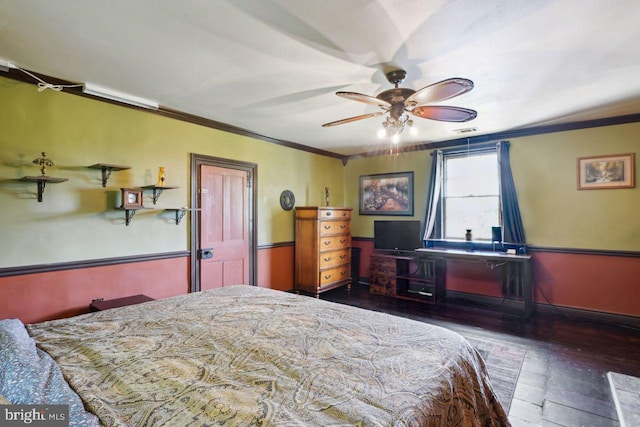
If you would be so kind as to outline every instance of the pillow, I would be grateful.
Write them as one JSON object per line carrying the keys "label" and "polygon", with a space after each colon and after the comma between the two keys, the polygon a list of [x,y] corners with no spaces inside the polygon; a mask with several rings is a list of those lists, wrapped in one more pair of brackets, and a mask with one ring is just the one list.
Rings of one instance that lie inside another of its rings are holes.
{"label": "pillow", "polygon": [[21,321],[17,319],[0,320],[0,396],[14,404],[68,404],[70,417],[73,425],[84,426],[93,426],[100,425],[96,416],[86,411],[80,398],[70,387],[64,378],[60,369],[53,359],[45,352],[37,348]]}

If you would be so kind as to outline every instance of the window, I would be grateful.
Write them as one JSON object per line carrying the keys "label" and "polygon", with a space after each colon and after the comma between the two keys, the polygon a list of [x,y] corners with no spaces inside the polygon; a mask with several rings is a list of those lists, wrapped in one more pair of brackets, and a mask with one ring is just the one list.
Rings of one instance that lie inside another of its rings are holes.
{"label": "window", "polygon": [[490,241],[492,236],[491,227],[501,225],[500,218],[500,202],[499,198],[500,190],[497,153],[495,149],[488,150],[443,153],[443,171],[441,215],[443,238],[448,239],[465,239],[466,230],[471,228],[474,241],[485,240]]}
{"label": "window", "polygon": [[500,141],[495,144],[490,143],[473,147],[464,147],[433,151],[427,196],[427,201],[423,239],[428,247],[439,245],[447,247],[470,248],[464,241],[466,229],[472,229],[472,240],[487,242],[470,246],[474,248],[495,248],[492,244],[492,227],[501,225],[502,237],[500,248],[516,249],[522,253],[526,252],[526,240],[510,163],[509,141]]}

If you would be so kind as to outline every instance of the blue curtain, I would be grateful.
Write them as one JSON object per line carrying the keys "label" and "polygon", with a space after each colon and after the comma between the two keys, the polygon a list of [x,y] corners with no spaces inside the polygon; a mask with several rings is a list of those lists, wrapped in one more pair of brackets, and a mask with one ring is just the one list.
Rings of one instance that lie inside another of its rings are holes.
{"label": "blue curtain", "polygon": [[441,228],[438,224],[439,212],[439,207],[441,191],[441,187],[443,179],[443,153],[441,150],[437,150],[431,153],[432,157],[432,161],[429,185],[427,197],[428,197],[425,222],[425,229],[423,237],[423,240],[434,239],[441,239]]}
{"label": "blue curtain", "polygon": [[503,238],[505,245],[515,245],[522,246],[526,244],[524,229],[522,222],[517,196],[510,163],[509,148],[510,145],[508,141],[502,141],[497,144],[498,148],[498,156],[500,183],[500,205],[502,217],[503,233]]}

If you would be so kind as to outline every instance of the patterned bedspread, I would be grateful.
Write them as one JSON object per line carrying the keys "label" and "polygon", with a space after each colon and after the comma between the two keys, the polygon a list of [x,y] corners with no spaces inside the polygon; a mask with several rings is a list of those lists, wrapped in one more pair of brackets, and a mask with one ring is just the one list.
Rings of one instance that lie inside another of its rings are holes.
{"label": "patterned bedspread", "polygon": [[491,388],[483,362],[474,349],[458,334],[436,326],[303,296],[249,286],[235,286],[27,326],[30,335],[59,365],[67,381],[104,425],[151,425],[200,426],[204,425],[255,426],[503,426],[509,423]]}

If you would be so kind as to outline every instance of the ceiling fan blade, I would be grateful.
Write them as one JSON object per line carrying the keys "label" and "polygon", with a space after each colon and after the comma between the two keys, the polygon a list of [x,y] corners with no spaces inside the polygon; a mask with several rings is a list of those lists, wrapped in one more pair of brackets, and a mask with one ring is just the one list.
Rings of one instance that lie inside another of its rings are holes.
{"label": "ceiling fan blade", "polygon": [[450,78],[427,86],[417,91],[406,99],[407,105],[421,105],[446,100],[463,94],[473,89],[474,84],[471,80],[463,78]]}
{"label": "ceiling fan blade", "polygon": [[419,106],[410,111],[415,116],[423,118],[440,121],[455,122],[464,122],[472,120],[476,118],[477,112],[473,110],[459,107],[441,106]]}
{"label": "ceiling fan blade", "polygon": [[324,127],[329,127],[347,123],[360,120],[385,114],[385,112],[377,112],[375,113],[371,113],[344,119],[328,123],[321,125]]}
{"label": "ceiling fan blade", "polygon": [[336,93],[336,95],[349,99],[365,103],[387,109],[391,107],[390,103],[382,99],[358,93],[341,91]]}

